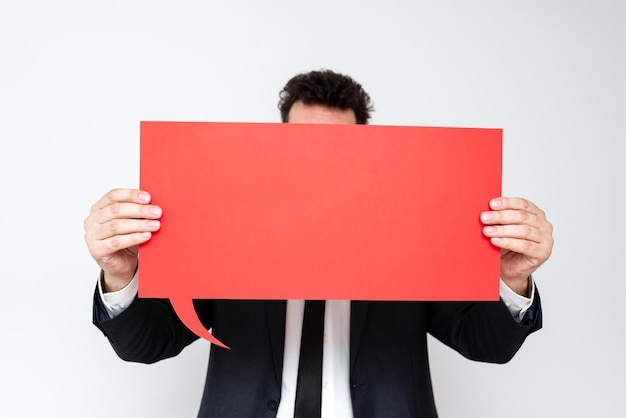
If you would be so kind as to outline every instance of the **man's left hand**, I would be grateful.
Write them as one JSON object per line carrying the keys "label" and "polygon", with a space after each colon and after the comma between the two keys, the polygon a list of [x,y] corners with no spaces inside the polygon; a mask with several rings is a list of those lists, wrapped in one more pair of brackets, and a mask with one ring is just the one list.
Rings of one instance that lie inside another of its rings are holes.
{"label": "man's left hand", "polygon": [[490,238],[492,244],[501,249],[501,277],[508,287],[520,295],[529,296],[529,277],[538,267],[548,259],[552,251],[554,241],[552,236],[553,226],[547,221],[544,211],[531,202],[522,198],[500,197],[490,200],[490,206],[492,210],[481,213],[481,220],[484,225],[483,230],[484,235]]}

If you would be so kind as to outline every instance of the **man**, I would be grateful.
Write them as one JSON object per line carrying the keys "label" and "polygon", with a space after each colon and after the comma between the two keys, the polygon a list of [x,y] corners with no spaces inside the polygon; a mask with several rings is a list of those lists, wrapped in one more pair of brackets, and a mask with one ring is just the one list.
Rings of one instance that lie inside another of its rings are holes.
{"label": "man", "polygon": [[[531,275],[550,255],[553,243],[551,226],[542,210],[526,199],[499,197],[490,201],[491,210],[481,214],[483,233],[502,251],[500,302],[455,303],[327,301],[324,326],[323,381],[321,415],[325,417],[436,417],[426,346],[428,332],[469,359],[499,363],[509,361],[528,335],[541,327],[541,308]],[[304,312],[304,301],[250,301],[204,300],[195,302],[196,310],[204,325],[230,346],[230,351],[212,346],[204,394],[199,413],[199,417],[293,417],[297,396],[298,357]],[[94,299],[94,323],[103,331],[120,357],[126,360],[150,363],[176,355],[197,337],[182,324],[167,301],[154,299],[137,299],[137,245],[147,241],[160,227],[161,208],[151,204],[148,191],[113,189],[94,204],[84,224],[86,244],[102,269]],[[367,123],[372,108],[368,94],[350,77],[328,71],[314,71],[291,78],[281,93],[280,107],[283,123]],[[437,219],[433,222],[445,223],[447,219]]]}

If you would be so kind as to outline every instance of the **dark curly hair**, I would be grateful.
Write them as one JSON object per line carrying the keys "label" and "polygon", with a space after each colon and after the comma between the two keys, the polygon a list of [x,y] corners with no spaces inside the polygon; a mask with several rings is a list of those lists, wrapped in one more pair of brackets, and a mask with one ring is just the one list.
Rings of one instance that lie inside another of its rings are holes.
{"label": "dark curly hair", "polygon": [[279,95],[280,99],[278,104],[283,122],[288,122],[288,114],[293,104],[299,100],[308,105],[318,105],[345,110],[352,109],[355,114],[357,124],[367,124],[371,113],[374,109],[370,97],[363,89],[361,85],[348,76],[328,70],[322,70],[298,74],[288,81]]}

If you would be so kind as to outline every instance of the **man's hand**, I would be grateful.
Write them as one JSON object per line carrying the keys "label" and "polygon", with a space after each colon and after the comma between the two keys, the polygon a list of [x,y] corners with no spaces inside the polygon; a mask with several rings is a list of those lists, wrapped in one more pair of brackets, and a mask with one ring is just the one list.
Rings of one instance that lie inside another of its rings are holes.
{"label": "man's hand", "polygon": [[501,278],[512,290],[521,295],[528,296],[528,285],[530,275],[543,263],[548,259],[552,251],[554,241],[552,235],[553,227],[547,220],[544,212],[530,201],[522,198],[498,197],[490,201],[491,211],[483,212],[480,219],[484,225],[483,230],[484,235],[490,238],[492,244],[501,248]]}
{"label": "man's hand", "polygon": [[140,190],[128,189],[113,189],[106,194],[92,206],[88,217],[84,220],[85,240],[90,253],[104,272],[104,290],[108,292],[118,290],[126,286],[132,278],[137,265],[137,246],[151,238],[152,232],[159,229],[162,211],[160,207],[149,204],[151,199],[149,193]]}

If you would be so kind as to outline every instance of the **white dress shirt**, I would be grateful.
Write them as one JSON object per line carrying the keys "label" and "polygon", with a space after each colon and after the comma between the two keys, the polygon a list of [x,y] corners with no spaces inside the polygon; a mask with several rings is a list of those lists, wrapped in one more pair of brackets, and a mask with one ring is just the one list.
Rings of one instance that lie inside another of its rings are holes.
{"label": "white dress shirt", "polygon": [[[331,300],[326,302],[325,315],[322,378],[322,418],[338,417],[353,418],[349,381],[350,300]],[[297,375],[304,308],[304,300],[287,300],[283,372],[280,403],[276,418],[291,418],[294,414]],[[98,280],[99,293],[111,318],[120,314],[131,304],[137,294],[138,286],[137,273],[125,288],[115,292],[103,293],[101,281]],[[534,296],[534,281],[531,281],[531,298],[526,298],[514,292],[500,279],[500,297],[518,322],[522,320],[526,312],[532,304]]]}

